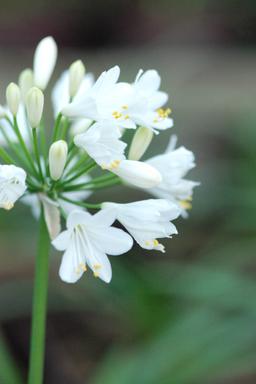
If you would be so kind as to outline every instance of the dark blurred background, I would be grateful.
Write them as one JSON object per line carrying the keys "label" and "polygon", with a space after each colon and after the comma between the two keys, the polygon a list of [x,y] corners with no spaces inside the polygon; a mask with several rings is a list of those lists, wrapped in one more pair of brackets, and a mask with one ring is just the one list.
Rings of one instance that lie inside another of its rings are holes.
{"label": "dark blurred background", "polygon": [[[178,134],[179,142],[195,152],[198,166],[188,177],[203,184],[195,190],[193,209],[188,220],[180,219],[176,222],[180,235],[165,243],[168,249],[165,255],[142,251],[139,247],[127,255],[111,259],[113,267],[113,281],[107,285],[87,274],[75,285],[66,285],[59,280],[57,273],[61,255],[52,253],[51,261],[45,383],[82,384],[247,384],[256,382],[256,113],[256,1],[206,0],[181,1],[175,0],[64,1],[56,3],[48,0],[36,1],[2,3],[0,17],[0,103],[4,103],[5,88],[10,81],[17,81],[20,70],[32,64],[33,51],[39,39],[52,34],[58,43],[60,54],[52,85],[62,70],[77,58],[83,59],[88,70],[97,74],[115,64],[121,65],[122,79],[132,80],[139,68],[159,70],[162,76],[162,89],[168,92],[175,122],[172,132]],[[17,384],[25,382],[28,358],[34,255],[36,245],[37,227],[27,208],[19,205],[10,212],[0,212],[0,384]],[[133,190],[128,191],[120,187],[95,195],[95,201],[146,198],[144,193]],[[158,136],[148,156],[164,150],[170,131]]]}

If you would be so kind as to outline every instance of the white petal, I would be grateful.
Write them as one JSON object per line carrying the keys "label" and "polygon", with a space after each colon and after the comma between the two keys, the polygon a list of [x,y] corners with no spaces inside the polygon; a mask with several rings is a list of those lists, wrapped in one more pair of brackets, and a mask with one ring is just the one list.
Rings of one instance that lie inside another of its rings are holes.
{"label": "white petal", "polygon": [[113,223],[116,219],[116,211],[111,208],[110,209],[106,208],[107,209],[101,210],[99,212],[92,216],[93,223],[94,225],[100,227],[98,228],[104,227],[108,227],[113,224]]}
{"label": "white petal", "polygon": [[106,228],[100,232],[94,233],[90,233],[90,236],[99,249],[100,249],[105,253],[111,255],[120,255],[127,252],[132,248],[133,242],[132,238],[126,233],[122,230],[114,227],[109,227],[111,228]]}
{"label": "white petal", "polygon": [[34,75],[35,85],[44,90],[47,86],[55,66],[57,58],[57,47],[56,43],[53,38],[49,36],[41,40],[38,45],[35,51],[34,58]]}
{"label": "white petal", "polygon": [[52,93],[52,100],[54,113],[55,117],[57,116],[59,112],[61,112],[62,109],[69,104],[69,75],[68,71],[65,71],[57,81],[53,88]]}
{"label": "white petal", "polygon": [[45,220],[49,234],[51,239],[54,239],[59,234],[61,229],[60,214],[59,208],[43,199],[42,201],[44,212]]}
{"label": "white petal", "polygon": [[161,79],[157,71],[155,70],[147,70],[147,71],[143,73],[137,81],[136,83],[136,87],[138,87],[144,91],[148,92],[152,92],[157,90],[160,87]]}
{"label": "white petal", "polygon": [[73,260],[74,256],[73,251],[74,253],[73,247],[69,246],[63,255],[60,268],[59,273],[60,278],[65,282],[70,283],[74,283],[78,281],[81,277],[83,275],[84,271],[83,269],[79,269],[75,270]]}
{"label": "white petal", "polygon": [[93,250],[95,251],[91,254],[87,260],[89,266],[94,272],[94,274],[108,284],[111,280],[112,276],[112,270],[110,262],[106,254],[96,249]]}
{"label": "white petal", "polygon": [[52,241],[52,244],[57,250],[62,251],[67,249],[70,242],[71,234],[69,230],[66,230],[62,232]]}
{"label": "white petal", "polygon": [[117,169],[111,171],[116,174],[125,181],[134,185],[141,188],[151,188],[157,185],[161,182],[162,178],[160,173],[153,167],[148,164],[139,161],[127,160],[123,160]]}
{"label": "white petal", "polygon": [[68,215],[67,222],[67,228],[69,229],[73,229],[76,225],[83,224],[90,224],[93,216],[86,212],[79,210],[74,210]]}

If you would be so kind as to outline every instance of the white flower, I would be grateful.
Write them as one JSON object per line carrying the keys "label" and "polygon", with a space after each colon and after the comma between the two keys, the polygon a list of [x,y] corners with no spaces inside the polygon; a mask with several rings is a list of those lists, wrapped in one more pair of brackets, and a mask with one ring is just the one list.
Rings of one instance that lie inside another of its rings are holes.
{"label": "white flower", "polygon": [[154,130],[158,129],[161,130],[169,128],[173,126],[173,120],[169,118],[170,109],[165,110],[161,108],[166,102],[168,98],[167,94],[158,90],[160,85],[160,77],[156,70],[151,70],[147,71],[142,75],[143,71],[139,71],[134,83],[130,84],[122,82],[117,83],[120,72],[119,66],[115,66],[106,72],[103,72],[89,92],[77,102],[73,102],[62,111],[64,115],[71,117],[86,117],[98,121],[103,119],[112,121],[121,128],[136,128],[137,124]]}
{"label": "white flower", "polygon": [[169,221],[176,219],[180,214],[180,209],[175,204],[163,199],[150,199],[126,204],[108,203],[103,203],[103,209],[108,209],[113,211],[116,216],[116,218],[126,229],[133,237],[142,248],[152,250],[152,249],[162,251],[160,252],[165,252],[164,246],[158,242],[157,238],[165,238],[178,233],[176,227]]}
{"label": "white flower", "polygon": [[183,147],[180,147],[176,149],[169,148],[165,154],[159,155],[147,160],[148,164],[156,168],[162,174],[162,182],[151,190],[150,192],[156,196],[161,198],[165,198],[177,203],[183,210],[183,215],[186,216],[185,210],[191,208],[191,203],[193,191],[193,188],[200,184],[198,183],[184,178],[188,172],[190,170],[195,167],[194,154],[190,151]]}
{"label": "white flower", "polygon": [[123,89],[119,88],[119,84],[117,84],[120,72],[120,68],[116,66],[107,71],[103,72],[89,91],[83,92],[83,90],[79,90],[79,97],[67,106],[63,108],[62,113],[69,117],[79,118],[83,117],[91,119],[95,121],[106,120],[112,121],[120,127],[129,128],[136,128],[136,126],[125,114],[121,115],[117,112],[117,107],[120,103],[119,101],[120,97],[123,97]]}
{"label": "white flower", "polygon": [[[62,73],[62,74],[56,83],[53,89],[52,94],[52,99],[54,114],[56,117],[60,111],[68,105],[70,101],[69,84],[69,71],[67,70]],[[88,93],[92,86],[94,82],[94,78],[92,74],[88,73],[84,77],[82,82],[76,94],[73,99],[73,103],[77,102]]]}
{"label": "white flower", "polygon": [[103,168],[109,168],[107,169],[115,168],[117,164],[119,164],[121,160],[125,159],[124,152],[127,144],[120,140],[121,134],[119,129],[110,122],[106,121],[107,122],[102,121],[94,124],[85,132],[81,134],[75,136],[74,141],[75,145],[83,149]]}
{"label": "white flower", "polygon": [[[157,71],[153,70],[149,70],[144,73],[140,70],[133,84],[123,83],[119,83],[113,88],[113,92],[109,96],[109,101],[111,102],[112,114],[115,118],[118,124],[128,128],[132,128],[137,125],[152,129],[154,132],[158,132],[155,130],[164,130],[173,126],[173,120],[168,117],[171,112],[170,108],[164,109],[161,107],[167,102],[168,98],[167,94],[158,90],[160,86],[161,80]],[[123,121],[127,121],[124,126]]]}
{"label": "white flower", "polygon": [[47,87],[49,81],[54,69],[56,63],[57,57],[57,46],[55,41],[51,36],[46,37],[40,41],[36,48],[34,56],[34,64],[33,69],[35,86],[36,86],[43,90]]}
{"label": "white flower", "polygon": [[80,211],[74,211],[67,217],[67,229],[58,236],[52,243],[57,250],[65,251],[63,256],[59,273],[62,280],[69,283],[74,283],[81,277],[86,270],[87,266],[95,273],[93,274],[106,282],[110,282],[112,275],[112,269],[107,254],[112,255],[119,255],[128,251],[132,246],[133,242],[131,237],[123,231],[110,226],[116,218],[106,209],[94,215],[90,215],[89,213]]}
{"label": "white flower", "polygon": [[118,175],[122,179],[128,183],[141,188],[152,188],[160,183],[162,179],[161,175],[155,168],[150,165],[143,162],[130,160],[123,160],[120,162],[116,162],[115,167],[111,167],[110,171]]}
{"label": "white flower", "polygon": [[25,185],[26,175],[25,171],[21,168],[17,167],[13,165],[0,165],[0,207],[8,210],[12,208],[14,204],[24,193],[26,189],[26,183]]}

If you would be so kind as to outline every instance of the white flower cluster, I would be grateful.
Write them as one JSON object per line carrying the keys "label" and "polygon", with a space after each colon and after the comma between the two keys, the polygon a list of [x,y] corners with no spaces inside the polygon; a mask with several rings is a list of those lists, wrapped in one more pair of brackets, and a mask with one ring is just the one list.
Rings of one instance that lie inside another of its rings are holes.
{"label": "white flower cluster", "polygon": [[[187,172],[195,166],[193,153],[183,147],[175,149],[175,139],[173,135],[166,153],[141,161],[155,134],[172,127],[174,122],[170,117],[171,109],[163,107],[168,99],[168,95],[159,90],[161,80],[157,70],[139,71],[133,83],[119,82],[120,68],[116,66],[102,73],[95,82],[92,74],[86,74],[85,67],[80,60],[76,61],[60,77],[53,89],[52,100],[55,119],[51,140],[47,140],[47,133],[43,121],[44,97],[43,92],[47,86],[55,66],[57,55],[57,46],[52,37],[46,37],[38,45],[35,52],[33,69],[26,69],[21,72],[18,84],[12,83],[7,87],[6,94],[7,106],[0,106],[0,156],[3,163],[0,167],[0,207],[9,210],[20,197],[22,202],[31,206],[34,215],[38,218],[41,208],[54,248],[64,252],[60,269],[60,279],[70,283],[76,282],[89,267],[96,276],[109,283],[112,273],[108,255],[120,255],[130,250],[134,241],[143,249],[164,251],[164,247],[158,240],[178,233],[172,221],[181,215],[186,216],[191,204],[193,189],[199,183],[185,179]],[[114,202],[107,202],[92,204],[87,202],[88,197],[97,190],[120,184],[147,190],[155,198],[123,204]],[[125,142],[126,130],[135,130],[130,143]],[[66,221],[67,229],[61,232],[61,215]],[[124,229],[119,229],[113,226],[117,220]],[[87,212],[95,209],[99,211],[93,214]]]}

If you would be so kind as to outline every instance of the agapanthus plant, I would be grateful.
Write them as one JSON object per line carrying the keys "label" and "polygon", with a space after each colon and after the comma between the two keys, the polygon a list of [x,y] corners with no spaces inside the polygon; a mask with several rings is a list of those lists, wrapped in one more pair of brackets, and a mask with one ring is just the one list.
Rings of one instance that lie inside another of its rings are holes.
{"label": "agapanthus plant", "polygon": [[[86,74],[84,64],[78,59],[60,77],[53,89],[52,98],[54,121],[49,137],[44,125],[44,91],[51,77],[57,58],[57,47],[53,38],[47,37],[40,42],[35,51],[33,69],[25,69],[20,74],[18,84],[10,83],[6,91],[6,106],[0,106],[0,155],[2,162],[0,166],[0,208],[12,209],[18,199],[32,208],[33,215],[40,221],[38,252],[36,261],[29,380],[30,384],[42,384],[49,251],[50,243],[58,250],[63,252],[59,273],[60,278],[67,283],[76,283],[87,270],[91,269],[94,275],[107,283],[111,282],[112,272],[108,255],[120,255],[129,251],[135,242],[144,249],[164,252],[164,247],[159,240],[178,233],[172,221],[181,215],[186,217],[191,205],[193,189],[198,183],[185,178],[187,172],[195,166],[193,153],[183,147],[175,149],[176,137],[172,136],[166,153],[141,161],[155,135],[173,126],[170,107],[165,107],[169,96],[160,90],[160,76],[156,70],[139,71],[133,83],[119,82],[120,68],[116,66],[102,73],[95,82],[92,74]],[[145,190],[152,196],[147,200],[124,203],[109,201],[89,203],[91,195],[101,189],[120,184]],[[129,145],[125,140],[127,130],[133,130],[133,137]],[[115,226],[118,221],[122,229]]]}

